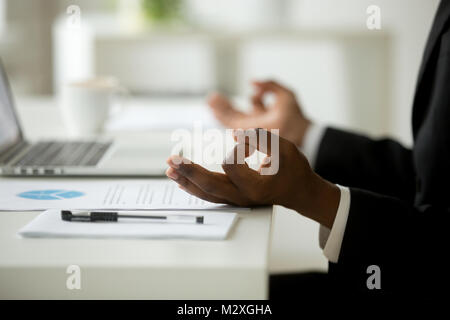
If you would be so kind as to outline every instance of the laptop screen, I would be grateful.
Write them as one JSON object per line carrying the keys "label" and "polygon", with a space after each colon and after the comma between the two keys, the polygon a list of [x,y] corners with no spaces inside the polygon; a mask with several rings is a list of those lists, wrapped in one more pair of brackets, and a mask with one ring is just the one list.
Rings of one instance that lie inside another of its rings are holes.
{"label": "laptop screen", "polygon": [[7,148],[21,140],[21,131],[15,114],[14,107],[10,90],[7,78],[2,64],[0,59],[0,152],[4,151]]}

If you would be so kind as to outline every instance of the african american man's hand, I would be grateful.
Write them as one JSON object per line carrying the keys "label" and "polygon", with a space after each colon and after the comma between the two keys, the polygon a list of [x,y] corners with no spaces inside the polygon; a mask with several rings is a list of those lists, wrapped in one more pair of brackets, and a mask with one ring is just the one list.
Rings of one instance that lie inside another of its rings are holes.
{"label": "african american man's hand", "polygon": [[[237,144],[233,150],[232,162],[229,156],[222,166],[225,173],[212,172],[200,166],[178,156],[171,156],[167,161],[170,167],[166,172],[167,176],[173,180],[184,190],[191,194],[208,201],[218,203],[223,203],[240,206],[281,205],[295,210],[327,227],[332,227],[339,203],[340,191],[337,186],[323,179],[312,170],[307,160],[292,142],[267,132],[262,129],[256,129],[257,143],[248,140],[244,143]],[[268,156],[261,166],[258,171],[252,170],[242,158],[250,155],[255,148]],[[260,174],[264,169],[270,167],[275,155],[272,155],[272,146],[270,142],[279,138],[279,154],[278,171],[271,175]],[[265,134],[269,135],[268,143],[261,143],[260,137]],[[246,153],[238,152],[239,148],[244,148]]]}
{"label": "african american man's hand", "polygon": [[[294,93],[290,90],[278,83],[273,81],[266,81],[262,82],[252,82],[255,89],[255,94],[251,97],[252,109],[249,113],[238,111],[226,97],[218,93],[212,94],[208,100],[208,104],[212,110],[215,116],[225,127],[235,129],[263,128],[270,129],[279,129],[282,137],[292,142],[298,147],[302,147],[305,134],[311,123],[304,115]],[[264,106],[263,97],[269,93],[274,95],[274,102],[270,105]]]}

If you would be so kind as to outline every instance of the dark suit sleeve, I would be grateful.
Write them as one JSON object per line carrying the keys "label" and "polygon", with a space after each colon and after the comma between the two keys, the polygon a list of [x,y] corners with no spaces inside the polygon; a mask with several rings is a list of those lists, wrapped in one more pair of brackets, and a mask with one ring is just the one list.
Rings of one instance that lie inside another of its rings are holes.
{"label": "dark suit sleeve", "polygon": [[355,187],[393,196],[410,201],[414,200],[415,187],[412,151],[389,139],[373,140],[364,136],[327,127],[319,148],[314,169],[319,175],[332,182],[351,187]]}
{"label": "dark suit sleeve", "polygon": [[340,276],[337,277],[344,284],[367,292],[366,281],[368,277],[367,266],[376,265],[380,267],[382,288],[386,292],[422,289],[443,282],[433,276],[442,276],[436,269],[437,267],[435,263],[441,260],[442,255],[445,251],[443,237],[447,223],[441,220],[450,214],[449,208],[429,205],[414,206],[398,199],[351,187],[351,205],[340,253],[338,264],[330,264],[330,274]]}

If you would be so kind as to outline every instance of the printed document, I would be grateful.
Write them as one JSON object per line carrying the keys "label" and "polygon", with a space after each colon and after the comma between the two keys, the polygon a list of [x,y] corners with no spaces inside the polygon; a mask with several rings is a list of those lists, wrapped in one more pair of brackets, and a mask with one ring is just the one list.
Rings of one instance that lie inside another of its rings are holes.
{"label": "printed document", "polygon": [[0,179],[0,211],[31,211],[51,209],[83,209],[90,210],[97,209],[138,210],[169,210],[228,209],[232,207],[222,204],[217,204],[202,200],[185,192],[177,187],[176,183],[166,179],[135,179],[131,180],[95,179],[55,179],[34,179],[30,180],[24,179]]}

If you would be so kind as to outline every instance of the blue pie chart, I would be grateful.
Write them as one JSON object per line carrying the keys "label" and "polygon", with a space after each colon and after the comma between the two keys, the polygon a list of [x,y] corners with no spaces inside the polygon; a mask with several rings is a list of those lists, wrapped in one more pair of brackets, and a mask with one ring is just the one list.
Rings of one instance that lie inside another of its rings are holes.
{"label": "blue pie chart", "polygon": [[79,197],[84,196],[84,193],[78,191],[66,190],[32,190],[34,191],[29,191],[18,194],[17,196],[22,198],[36,200],[58,200],[71,199]]}

